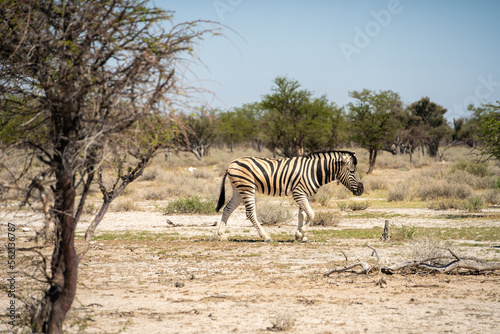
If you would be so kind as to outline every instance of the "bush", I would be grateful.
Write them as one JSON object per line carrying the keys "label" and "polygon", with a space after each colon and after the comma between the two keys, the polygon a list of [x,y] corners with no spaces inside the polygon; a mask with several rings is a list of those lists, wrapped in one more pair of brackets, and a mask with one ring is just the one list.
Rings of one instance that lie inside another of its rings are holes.
{"label": "bush", "polygon": [[445,249],[449,246],[444,242],[436,237],[428,235],[421,236],[417,236],[413,238],[408,245],[408,250],[405,252],[408,259],[414,261],[421,261],[432,258],[435,258],[448,255],[450,253]]}
{"label": "bush", "polygon": [[422,182],[422,183],[417,192],[418,197],[420,197],[423,201],[428,200],[432,200],[440,198],[453,198],[464,199],[468,197],[472,194],[472,190],[467,184],[459,183],[452,183],[441,180],[436,182]]}
{"label": "bush", "polygon": [[206,199],[202,199],[196,195],[192,197],[187,197],[178,199],[170,202],[164,210],[165,214],[215,214],[215,201],[210,200]]}
{"label": "bush", "polygon": [[158,175],[158,172],[156,168],[146,168],[143,173],[139,180],[140,181],[151,181],[155,180]]}
{"label": "bush", "polygon": [[145,200],[163,200],[167,198],[168,197],[165,188],[155,187],[150,187],[143,189],[140,193],[141,197]]}
{"label": "bush", "polygon": [[470,161],[460,161],[452,165],[450,169],[450,173],[454,173],[458,170],[464,171],[475,176],[481,177],[485,177],[491,175],[490,171],[489,171],[487,163],[481,163]]}
{"label": "bush", "polygon": [[390,189],[387,200],[390,202],[393,201],[401,201],[412,200],[413,196],[411,191],[411,187],[409,181],[400,181],[393,187],[395,188]]}
{"label": "bush", "polygon": [[195,169],[193,172],[193,176],[198,179],[202,178],[203,179],[214,179],[215,177],[215,173],[204,168],[202,169]]}
{"label": "bush", "polygon": [[264,201],[256,204],[256,211],[258,219],[263,225],[276,225],[286,223],[290,221],[293,217],[292,211],[285,207],[282,200],[279,204],[274,201]]}
{"label": "bush", "polygon": [[445,199],[438,199],[431,202],[429,202],[428,207],[429,209],[438,210],[446,210],[455,209],[459,210],[463,208],[463,201],[461,200],[456,199],[452,198],[447,198]]}
{"label": "bush", "polygon": [[402,224],[400,228],[395,228],[391,227],[391,240],[396,241],[404,241],[413,240],[416,236],[416,234],[417,230],[415,226],[407,226],[403,224]]}
{"label": "bush", "polygon": [[464,201],[464,209],[465,209],[470,212],[476,212],[480,211],[485,208],[485,204],[482,197],[480,196],[471,196]]}
{"label": "bush", "polygon": [[364,202],[358,201],[351,201],[349,202],[338,202],[337,204],[340,210],[343,211],[350,210],[355,211],[359,211],[367,209],[370,205],[369,201]]}
{"label": "bush", "polygon": [[113,206],[114,211],[121,212],[125,211],[126,212],[134,211],[138,211],[139,209],[135,201],[131,200],[132,199],[128,199],[126,200],[121,200],[119,201],[115,204]]}
{"label": "bush", "polygon": [[316,194],[310,198],[309,199],[310,202],[313,203],[317,202],[318,203],[322,206],[327,206],[328,202],[331,200],[331,196],[329,194],[323,193],[324,194],[317,193],[319,194]]}
{"label": "bush", "polygon": [[429,203],[429,208],[436,210],[446,210],[453,209],[462,210],[466,210],[469,212],[477,212],[485,208],[485,203],[483,197],[474,195],[473,195],[464,200],[460,200],[452,198],[439,199]]}
{"label": "bush", "polygon": [[466,171],[462,170],[457,170],[451,173],[446,176],[446,180],[452,183],[464,183],[475,189],[488,189],[495,188],[496,177],[492,175],[488,175],[484,176],[472,174]]}
{"label": "bush", "polygon": [[380,177],[376,177],[372,176],[370,177],[365,179],[364,182],[365,189],[372,190],[387,190],[388,188],[388,183],[386,179],[387,178]]}
{"label": "bush", "polygon": [[490,204],[493,205],[500,205],[500,191],[497,189],[491,189],[487,191],[486,191],[483,196],[484,196],[485,202]]}
{"label": "bush", "polygon": [[276,315],[276,317],[270,322],[272,323],[272,327],[268,327],[267,329],[274,332],[281,331],[288,331],[294,326],[295,322],[295,317],[292,315],[286,312],[281,312]]}
{"label": "bush", "polygon": [[339,215],[335,213],[325,211],[315,212],[314,226],[319,226],[334,227],[339,225],[340,219]]}

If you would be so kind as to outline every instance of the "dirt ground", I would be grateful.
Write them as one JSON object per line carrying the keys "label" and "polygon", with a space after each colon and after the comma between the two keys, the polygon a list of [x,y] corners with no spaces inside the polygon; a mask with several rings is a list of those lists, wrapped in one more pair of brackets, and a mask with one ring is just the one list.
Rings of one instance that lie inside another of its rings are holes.
{"label": "dirt ground", "polygon": [[[360,259],[375,262],[366,243],[376,247],[382,261],[393,263],[404,260],[407,243],[383,243],[378,240],[342,239],[325,242],[316,241],[312,235],[308,244],[285,242],[261,243],[256,233],[241,208],[231,217],[228,227],[230,242],[209,242],[219,216],[167,216],[152,211],[109,213],[98,228],[97,239],[80,265],[77,297],[65,323],[67,333],[262,333],[284,329],[291,333],[500,333],[500,273],[479,274],[371,275],[356,275],[352,273],[332,274],[329,278],[323,275],[324,271],[345,264],[344,253],[351,262]],[[411,226],[449,226],[451,220],[439,219],[444,213],[422,209],[386,209],[386,213],[405,213],[390,221]],[[498,258],[498,242],[477,246],[462,241],[453,243],[453,248],[461,254],[487,259]],[[19,227],[19,241],[33,233],[37,219],[26,220],[12,213],[1,213],[2,237],[8,220]],[[383,226],[384,218],[350,219],[341,219],[338,229]],[[457,219],[453,226],[499,226],[497,221]],[[293,236],[295,226],[291,224],[266,228],[270,233]],[[147,238],[104,238],[105,235],[124,234],[136,235],[147,231]],[[0,300],[3,310],[8,300],[3,294]],[[81,222],[78,234],[83,234],[86,223]],[[383,276],[387,285],[377,284]]]}

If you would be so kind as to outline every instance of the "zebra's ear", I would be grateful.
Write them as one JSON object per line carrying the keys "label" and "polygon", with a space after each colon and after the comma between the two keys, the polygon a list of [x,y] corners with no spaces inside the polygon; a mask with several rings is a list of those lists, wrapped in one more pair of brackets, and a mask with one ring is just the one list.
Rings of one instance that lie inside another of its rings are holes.
{"label": "zebra's ear", "polygon": [[357,164],[357,158],[355,154],[355,152],[351,152],[352,157],[354,165],[356,166]]}

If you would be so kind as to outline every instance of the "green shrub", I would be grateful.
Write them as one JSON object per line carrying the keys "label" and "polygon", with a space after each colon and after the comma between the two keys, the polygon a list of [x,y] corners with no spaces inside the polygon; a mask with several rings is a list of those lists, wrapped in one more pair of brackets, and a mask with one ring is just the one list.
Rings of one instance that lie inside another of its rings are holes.
{"label": "green shrub", "polygon": [[480,196],[473,195],[475,196],[471,196],[464,201],[464,209],[470,212],[476,212],[480,211],[485,208],[485,204],[483,198]]}
{"label": "green shrub", "polygon": [[348,205],[347,206],[347,202],[341,201],[337,202],[337,204],[338,208],[342,211],[345,211],[346,210]]}
{"label": "green shrub", "polygon": [[202,199],[196,195],[191,197],[186,197],[171,201],[168,205],[163,211],[167,214],[215,214],[215,202],[211,200],[206,199]]}
{"label": "green shrub", "polygon": [[489,171],[487,163],[482,163],[470,161],[459,161],[451,166],[450,171],[452,173],[458,170],[466,171],[467,172],[473,175],[480,177],[485,177],[491,175],[490,171]]}
{"label": "green shrub", "polygon": [[396,241],[405,241],[412,240],[416,237],[417,233],[417,230],[415,226],[407,226],[401,223],[401,227],[391,227],[391,240]]}

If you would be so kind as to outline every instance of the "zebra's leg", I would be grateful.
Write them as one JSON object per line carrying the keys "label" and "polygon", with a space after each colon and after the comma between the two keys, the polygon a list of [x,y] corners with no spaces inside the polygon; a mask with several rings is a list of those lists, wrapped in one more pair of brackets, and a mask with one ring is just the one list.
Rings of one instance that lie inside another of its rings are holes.
{"label": "zebra's leg", "polygon": [[273,241],[272,239],[267,233],[258,221],[257,218],[255,206],[255,193],[251,194],[248,194],[244,200],[246,211],[247,218],[249,219],[257,230],[260,236],[265,242],[269,242]]}
{"label": "zebra's leg", "polygon": [[295,234],[295,237],[296,241],[302,241],[302,240],[304,236],[301,231],[303,226],[304,220],[304,219],[306,216],[305,212],[299,207],[298,214],[298,225],[297,230]]}
{"label": "zebra's leg", "polygon": [[[308,242],[308,238],[306,237],[307,229],[314,219],[314,212],[312,209],[306,196],[302,194],[297,194],[299,195],[294,196],[293,195],[294,199],[299,206],[298,228],[295,234],[295,239],[300,242],[304,242],[304,243]],[[304,218],[306,219],[304,224]]]}
{"label": "zebra's leg", "polygon": [[224,208],[221,220],[218,224],[214,237],[214,239],[217,239],[221,241],[225,241],[228,239],[225,235],[225,230],[227,222],[230,216],[234,211],[241,203],[241,196],[237,190],[232,186],[233,193],[232,198]]}

